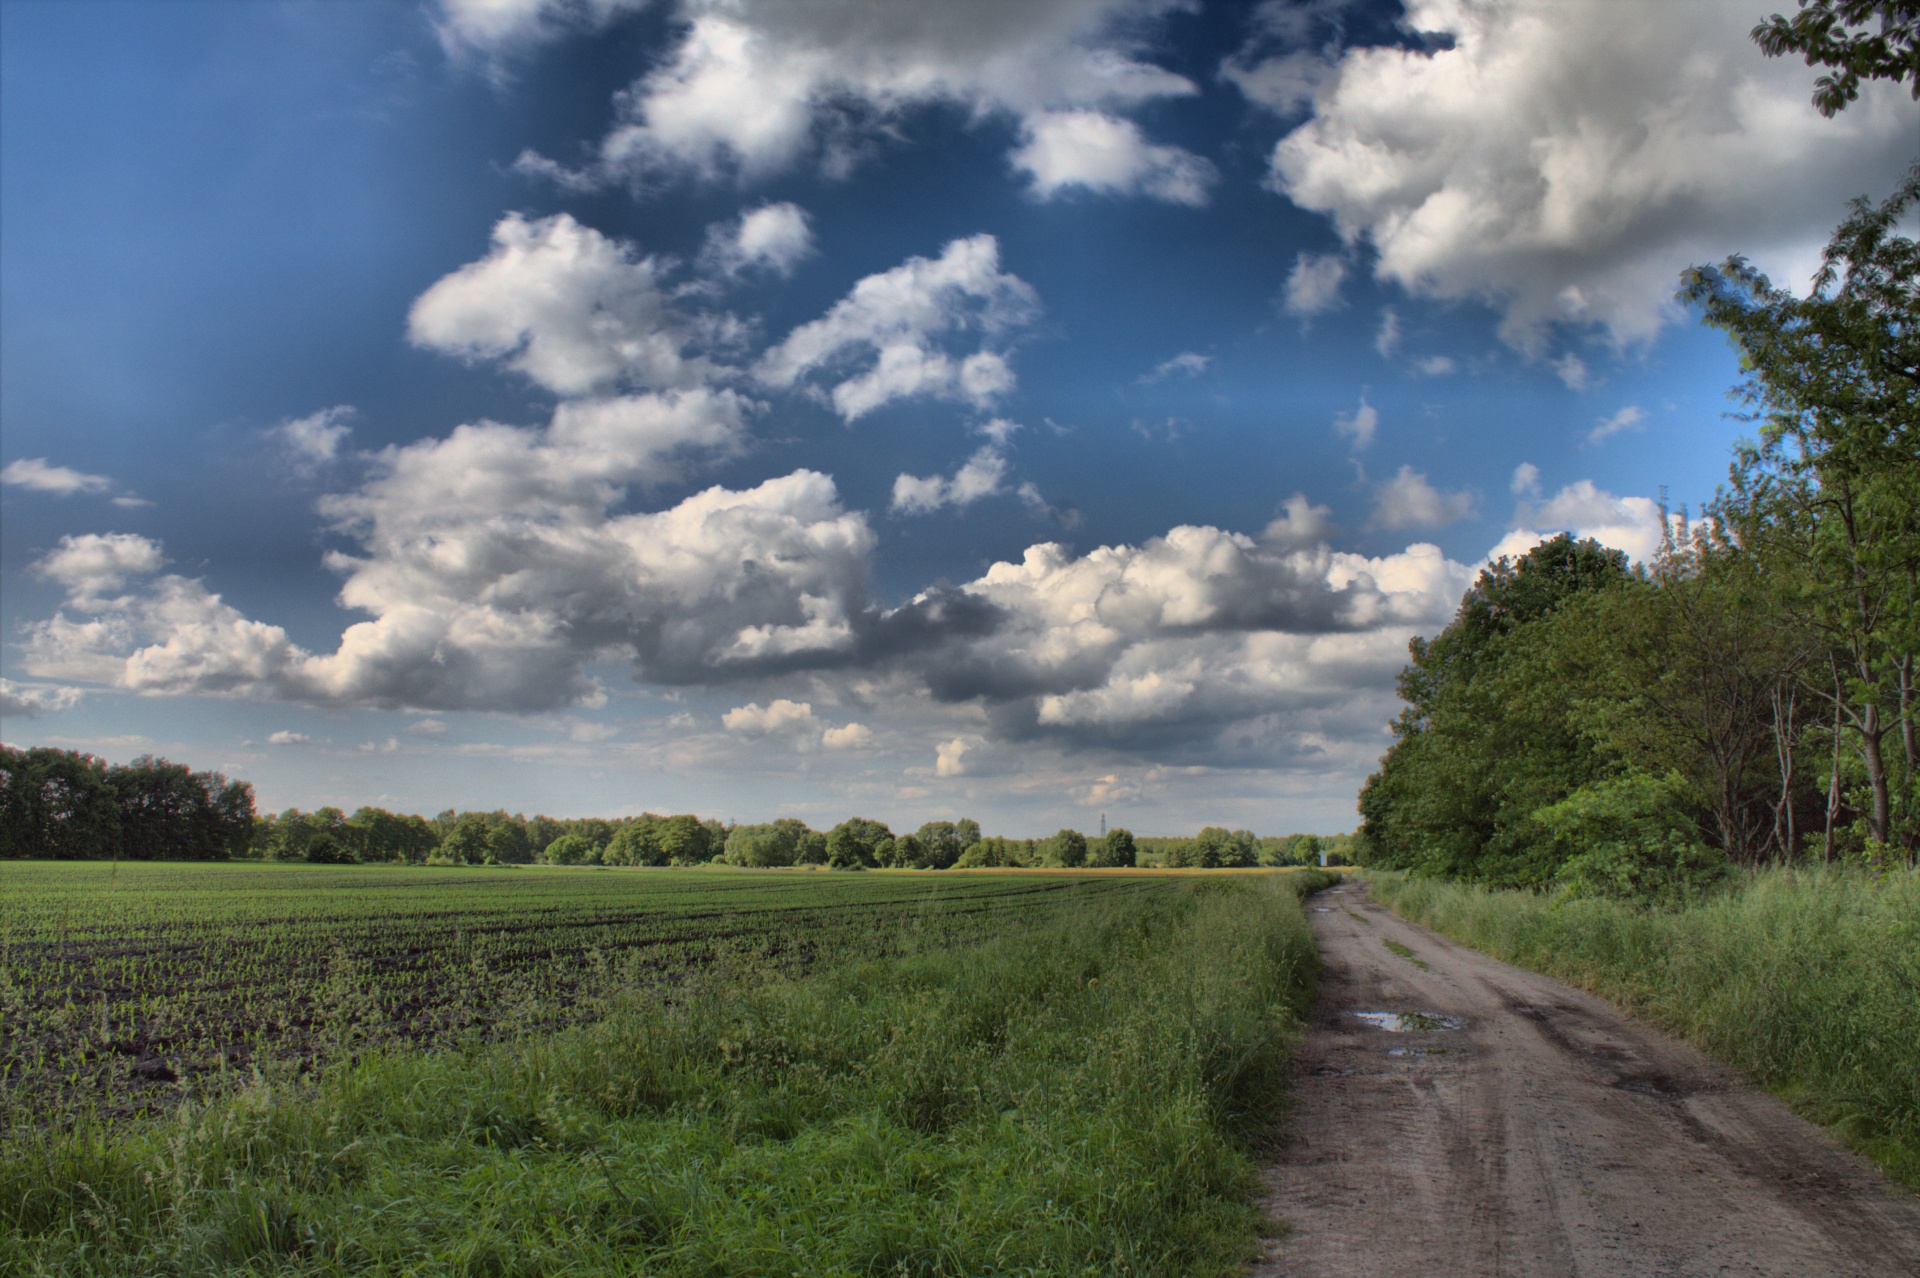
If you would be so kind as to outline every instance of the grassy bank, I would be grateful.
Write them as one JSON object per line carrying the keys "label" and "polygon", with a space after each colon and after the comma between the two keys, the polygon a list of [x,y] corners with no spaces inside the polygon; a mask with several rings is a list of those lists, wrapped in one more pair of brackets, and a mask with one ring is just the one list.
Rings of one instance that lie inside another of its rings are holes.
{"label": "grassy bank", "polygon": [[1227,1272],[1244,1259],[1259,1227],[1250,1146],[1276,1119],[1287,1051],[1318,962],[1296,899],[1323,879],[1308,873],[1167,882],[1163,891],[1066,907],[1053,922],[965,950],[934,949],[773,982],[708,978],[671,1004],[639,997],[591,1027],[461,1052],[370,1055],[304,1084],[262,1084],[160,1123],[15,1133],[0,1150],[0,1270],[18,1274],[231,1273],[792,1275],[1197,1274]]}
{"label": "grassy bank", "polygon": [[1588,989],[1731,1063],[1817,1121],[1824,1122],[1907,1184],[1920,1190],[1920,874],[1895,871],[1877,883],[1863,872],[1801,871],[1753,873],[1726,892],[1685,910],[1647,910],[1600,899],[1560,902],[1528,892],[1494,891],[1376,871],[1369,874],[1373,896],[1401,914],[1494,956]]}

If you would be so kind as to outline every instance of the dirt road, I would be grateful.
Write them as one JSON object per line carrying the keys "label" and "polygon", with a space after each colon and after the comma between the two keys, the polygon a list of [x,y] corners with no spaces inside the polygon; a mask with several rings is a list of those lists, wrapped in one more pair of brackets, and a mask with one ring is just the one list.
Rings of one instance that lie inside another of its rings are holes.
{"label": "dirt road", "polygon": [[[1257,1278],[1494,1278],[1747,1276],[1901,1278],[1920,1275],[1920,1198],[1891,1183],[1819,1129],[1688,1047],[1629,1020],[1603,1002],[1541,976],[1504,965],[1399,919],[1351,883],[1307,902],[1329,968],[1312,1028],[1303,1045],[1291,1142],[1270,1174],[1270,1212],[1294,1227],[1254,1272]],[[1358,1013],[1413,1014],[1399,1022]]]}

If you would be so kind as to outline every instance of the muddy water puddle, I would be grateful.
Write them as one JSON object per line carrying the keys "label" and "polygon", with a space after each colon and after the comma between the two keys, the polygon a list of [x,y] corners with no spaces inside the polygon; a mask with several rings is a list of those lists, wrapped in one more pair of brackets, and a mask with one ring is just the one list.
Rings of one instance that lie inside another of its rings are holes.
{"label": "muddy water puddle", "polygon": [[1356,1011],[1351,1014],[1373,1028],[1391,1033],[1418,1033],[1453,1030],[1460,1028],[1460,1019],[1432,1013],[1416,1012]]}

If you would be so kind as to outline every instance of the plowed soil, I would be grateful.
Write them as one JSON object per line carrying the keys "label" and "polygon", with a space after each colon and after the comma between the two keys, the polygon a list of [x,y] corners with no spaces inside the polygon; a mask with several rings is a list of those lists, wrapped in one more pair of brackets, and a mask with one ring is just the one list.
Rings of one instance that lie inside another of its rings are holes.
{"label": "plowed soil", "polygon": [[[1292,1227],[1253,1274],[1260,1278],[1399,1278],[1403,1276],[1659,1278],[1887,1278],[1920,1275],[1920,1200],[1732,1071],[1578,990],[1478,954],[1368,902],[1363,884],[1350,883],[1307,902],[1328,969],[1313,1024],[1301,1050],[1291,1142],[1270,1174],[1269,1212]],[[1362,1012],[1413,1013],[1404,1030],[1376,1028]]]}

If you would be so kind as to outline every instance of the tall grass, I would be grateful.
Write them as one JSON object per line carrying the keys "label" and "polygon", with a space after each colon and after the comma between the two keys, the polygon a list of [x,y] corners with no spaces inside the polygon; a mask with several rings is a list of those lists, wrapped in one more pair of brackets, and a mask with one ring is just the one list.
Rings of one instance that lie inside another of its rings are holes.
{"label": "tall grass", "polygon": [[1690,1041],[1741,1070],[1879,1161],[1894,1177],[1920,1189],[1920,873],[1899,870],[1877,880],[1863,871],[1797,870],[1762,871],[1741,878],[1730,890],[1687,909],[1657,910],[1594,899],[1558,901],[1528,892],[1496,891],[1375,871],[1369,874],[1374,896],[1405,916],[1494,956],[1584,987]]}
{"label": "tall grass", "polygon": [[16,1133],[0,1151],[0,1271],[24,1274],[224,1274],[228,1273],[790,1275],[1199,1275],[1234,1270],[1260,1229],[1251,1152],[1278,1115],[1288,1049],[1319,963],[1297,900],[1325,877],[1303,873],[1253,880],[1175,881],[1154,892],[1067,908],[1055,922],[965,951],[932,950],[830,970],[798,981],[709,980],[672,1004],[639,1001],[591,1027],[467,1052],[370,1056],[304,1085],[259,1083],[217,1103],[147,1126]]}

